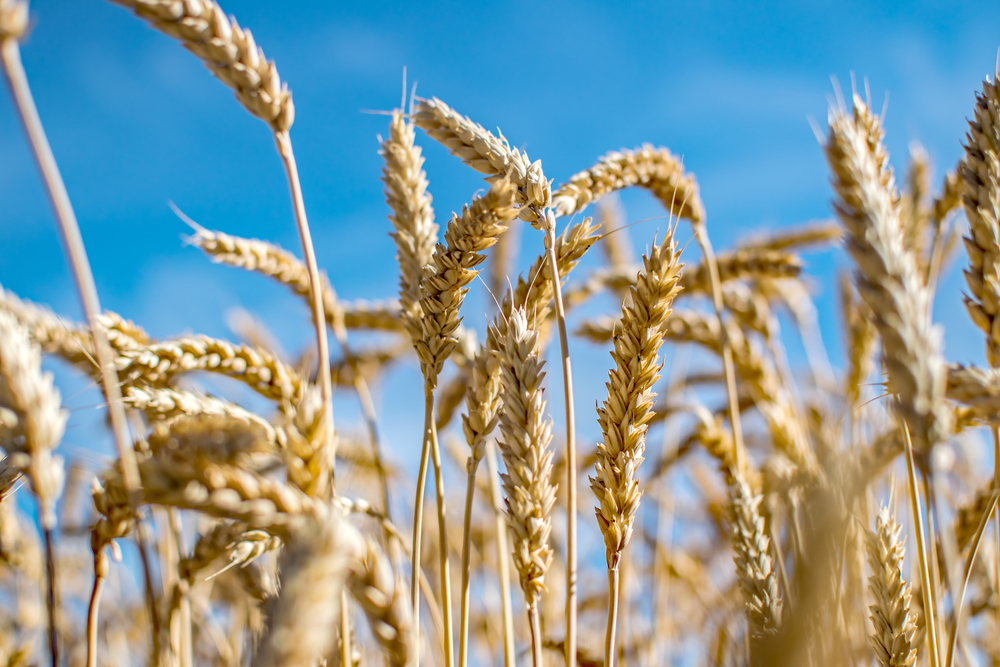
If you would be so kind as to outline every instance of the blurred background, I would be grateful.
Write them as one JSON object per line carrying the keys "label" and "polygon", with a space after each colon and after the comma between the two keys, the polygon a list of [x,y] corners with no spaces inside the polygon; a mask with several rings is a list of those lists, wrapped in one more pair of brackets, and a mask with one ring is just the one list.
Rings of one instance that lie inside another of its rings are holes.
{"label": "blurred background", "polygon": [[[829,175],[812,124],[822,129],[837,86],[849,97],[853,75],[863,96],[866,80],[875,110],[885,107],[886,143],[900,177],[913,141],[922,144],[933,159],[935,190],[958,159],[975,92],[994,67],[1000,35],[1000,3],[673,3],[521,2],[497,3],[266,2],[230,0],[223,7],[249,28],[295,94],[296,119],[292,134],[320,264],[343,299],[383,299],[395,296],[398,274],[382,190],[377,138],[402,99],[404,70],[420,96],[437,96],[541,161],[556,186],[609,151],[648,142],[669,147],[698,178],[715,247],[722,250],[749,234],[831,217]],[[190,229],[168,208],[169,200],[203,226],[241,236],[264,238],[300,254],[285,178],[266,126],[246,112],[192,55],[118,6],[96,0],[35,0],[31,7],[35,25],[21,52],[35,97],[80,222],[103,303],[163,338],[191,331],[233,339],[226,316],[236,306],[259,316],[293,355],[313,341],[305,303],[264,278],[213,264],[183,241]],[[6,90],[0,96],[0,285],[76,320],[81,316],[50,209]],[[392,461],[410,467],[419,455],[421,382],[415,359],[399,362],[374,388]],[[101,424],[100,397],[77,372],[46,362],[56,369],[66,402],[73,412],[63,452],[99,464],[112,447]],[[946,356],[953,361],[983,361],[982,337],[969,321],[961,301],[963,252],[949,266],[935,305],[935,320],[946,327]],[[417,131],[440,225],[484,186],[476,174]],[[826,345],[835,367],[842,359],[836,275],[850,265],[840,249],[806,255]],[[580,441],[587,444],[599,434],[592,406],[605,395],[606,349],[574,339]],[[661,209],[646,192],[628,192],[622,197],[627,222],[644,220],[626,232],[640,250],[668,226]],[[466,306],[466,323],[483,333],[490,298],[477,282]],[[526,227],[521,230],[521,270],[542,250],[542,236]],[[338,422],[348,429],[359,423],[357,401],[345,392],[336,403]],[[254,403],[235,383],[206,380],[204,387]],[[801,343],[787,341],[793,369],[805,363]],[[585,312],[614,312],[618,304],[605,297]],[[599,253],[591,253],[575,278],[600,263]],[[681,225],[679,241],[690,240],[690,229]],[[560,390],[550,392],[558,416]],[[684,257],[699,261],[695,243]],[[559,378],[557,356],[550,377]]]}

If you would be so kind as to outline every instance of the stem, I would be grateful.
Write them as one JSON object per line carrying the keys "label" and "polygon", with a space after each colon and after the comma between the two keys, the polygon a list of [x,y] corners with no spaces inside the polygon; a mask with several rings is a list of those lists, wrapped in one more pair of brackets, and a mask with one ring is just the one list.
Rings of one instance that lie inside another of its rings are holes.
{"label": "stem", "polygon": [[55,590],[56,586],[56,568],[54,558],[52,538],[52,528],[48,526],[43,526],[43,530],[46,564],[46,580],[47,585],[46,596],[49,647],[52,667],[59,667],[59,649],[58,642],[56,598]]}
{"label": "stem", "polygon": [[617,654],[616,632],[619,603],[619,572],[617,564],[617,560],[620,554],[614,554],[611,560],[616,563],[608,567],[609,605],[605,647],[605,666],[610,667],[615,667]]}
{"label": "stem", "polygon": [[100,601],[108,572],[109,568],[108,556],[101,547],[101,550],[94,554],[94,582],[88,608],[87,623],[87,667],[97,667],[98,629],[98,620]]}
{"label": "stem", "polygon": [[460,618],[459,657],[459,667],[466,667],[468,656],[469,632],[471,549],[471,521],[478,463],[475,459],[470,456],[467,466],[468,470],[468,476],[463,529],[461,599]]}
{"label": "stem", "polygon": [[320,427],[324,440],[325,459],[329,465],[330,480],[326,480],[328,489],[332,491],[333,465],[336,451],[336,445],[332,407],[332,385],[325,311],[322,296],[322,283],[313,245],[296,164],[289,132],[275,132],[276,145],[285,167],[290,188],[298,230],[309,277],[310,289],[310,298],[313,314],[319,359],[318,375],[320,380],[321,394],[324,404],[324,422]]}
{"label": "stem", "polygon": [[528,612],[532,646],[532,659],[533,667],[543,667],[543,658],[542,654],[543,644],[540,623],[540,617],[538,605],[537,595],[528,606]]}
{"label": "stem", "polygon": [[509,562],[510,554],[507,538],[507,527],[503,507],[503,500],[499,474],[495,442],[490,438],[486,445],[486,456],[496,529],[496,544],[500,581],[500,590],[503,623],[504,653],[504,667],[515,667],[515,647],[513,621],[513,611],[511,605],[511,582]]}
{"label": "stem", "polygon": [[927,556],[926,535],[924,525],[923,511],[919,497],[919,490],[915,468],[911,438],[905,421],[903,420],[904,442],[909,482],[909,494],[914,521],[916,525],[918,559],[920,568],[922,587],[925,603],[925,614],[929,652],[930,667],[940,667],[939,648],[937,636],[937,605],[934,597],[934,588],[931,582]]}
{"label": "stem", "polygon": [[351,639],[350,620],[348,610],[348,603],[346,591],[341,590],[340,615],[341,616],[340,629],[341,640],[340,644],[340,661],[341,667],[352,667],[353,663],[351,659]]}
{"label": "stem", "polygon": [[135,537],[141,561],[147,602],[149,608],[150,618],[153,630],[152,635],[153,655],[157,656],[158,661],[161,657],[161,635],[162,625],[159,612],[159,608],[152,582],[152,573],[145,533],[141,519],[137,516],[135,532]]}
{"label": "stem", "polygon": [[[414,636],[418,638],[418,653],[419,651],[419,600],[420,596],[419,581],[419,574],[421,570],[422,532],[424,499],[429,461],[431,439],[428,425],[434,421],[432,391],[428,385],[425,389],[425,408],[424,435],[420,462],[417,479],[417,485],[414,502],[413,534],[411,552],[411,592],[414,632]],[[419,654],[416,660],[419,662]]]}
{"label": "stem", "polygon": [[958,638],[958,632],[961,622],[965,596],[974,562],[987,525],[1000,497],[1000,491],[994,489],[989,504],[980,521],[972,541],[963,572],[963,581],[955,599],[953,614],[954,618],[950,634],[945,667],[951,667]]}
{"label": "stem", "polygon": [[438,521],[440,574],[444,629],[445,635],[444,639],[445,667],[453,667],[454,662],[453,647],[453,621],[448,541],[447,534],[444,481],[435,419],[433,413],[433,386],[427,382],[426,391],[428,409],[426,415],[429,420],[427,424],[427,432],[430,439],[432,459],[434,466]]}
{"label": "stem", "polygon": [[118,379],[113,363],[113,356],[104,331],[98,320],[101,310],[93,275],[74,211],[37,111],[20,57],[18,44],[15,39],[0,40],[0,56],[9,86],[56,216],[60,233],[73,275],[78,294],[90,328],[96,357],[100,370],[112,428],[122,468],[123,483],[133,510],[137,507],[140,475],[126,421]]}
{"label": "stem", "polygon": [[555,227],[554,217],[546,227],[545,245],[552,273],[563,373],[566,420],[567,474],[567,514],[566,621],[565,660],[567,666],[576,665],[578,592],[577,501],[577,465],[572,371],[558,263],[555,248]]}
{"label": "stem", "polygon": [[730,419],[734,440],[734,460],[737,471],[742,474],[744,469],[745,453],[732,349],[728,333],[723,321],[721,283],[718,266],[704,222],[692,223],[692,226],[708,267],[712,291],[713,306],[719,323],[721,338],[722,353]]}

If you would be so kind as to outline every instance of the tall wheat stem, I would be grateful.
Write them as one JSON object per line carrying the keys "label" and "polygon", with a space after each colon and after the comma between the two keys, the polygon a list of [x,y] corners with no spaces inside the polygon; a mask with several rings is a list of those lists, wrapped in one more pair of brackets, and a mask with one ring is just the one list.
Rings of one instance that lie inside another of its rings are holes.
{"label": "tall wheat stem", "polygon": [[542,655],[543,643],[538,605],[538,601],[536,598],[528,607],[528,612],[532,644],[532,661],[533,667],[543,667],[543,659]]}
{"label": "tall wheat stem", "polygon": [[97,667],[98,623],[98,616],[100,601],[108,572],[109,564],[107,555],[102,549],[94,555],[94,582],[88,607],[87,624],[87,667]]}
{"label": "tall wheat stem", "polygon": [[459,667],[466,667],[468,656],[469,634],[470,591],[471,551],[471,520],[478,463],[470,456],[468,462],[468,475],[463,526],[462,571],[460,619],[459,656]]}
{"label": "tall wheat stem", "polygon": [[411,596],[413,616],[414,632],[418,639],[419,646],[419,602],[420,598],[419,579],[421,564],[423,514],[427,472],[430,459],[430,424],[434,421],[433,408],[433,390],[428,383],[425,387],[425,404],[424,435],[420,462],[417,477],[417,485],[414,502],[414,510],[413,531],[411,555]]}
{"label": "tall wheat stem", "polygon": [[[22,63],[17,37],[9,35],[0,40],[0,57],[9,87],[56,216],[64,248],[67,254],[80,300],[92,333],[118,452],[121,462],[123,479],[130,503],[134,508],[139,482],[139,473],[127,428],[118,380],[113,365],[113,357],[104,332],[97,319],[101,311],[95,283],[73,208],[36,108]],[[59,654],[54,615],[54,565],[51,547],[51,529],[45,529],[45,536],[48,579],[48,590],[50,658],[54,667],[58,664]]]}
{"label": "tall wheat stem", "polygon": [[617,619],[619,608],[619,570],[616,562],[608,568],[609,607],[606,634],[605,651],[605,666],[610,667],[615,667],[617,655],[616,642]]}
{"label": "tall wheat stem", "polygon": [[335,458],[335,437],[332,406],[332,384],[325,310],[322,298],[322,282],[316,258],[306,212],[295,158],[289,133],[285,131],[274,132],[277,149],[285,167],[291,193],[298,231],[309,276],[310,296],[315,328],[318,354],[318,373],[324,408],[324,424],[321,428],[330,469],[330,491],[333,483],[333,465]]}
{"label": "tall wheat stem", "polygon": [[489,439],[486,445],[487,468],[490,480],[491,499],[494,512],[496,528],[496,545],[500,584],[501,604],[503,627],[504,663],[505,667],[514,667],[516,662],[513,620],[513,612],[511,604],[510,555],[507,538],[507,525],[503,507],[503,501],[495,442]]}
{"label": "tall wheat stem", "polygon": [[912,443],[906,422],[902,420],[905,442],[904,441],[909,483],[909,494],[916,531],[918,557],[924,603],[930,666],[935,667],[941,667],[937,628],[936,600],[934,598],[934,589],[930,574],[927,553],[926,535],[914,460]]}
{"label": "tall wheat stem", "polygon": [[691,223],[704,257],[705,264],[709,269],[713,305],[721,333],[722,354],[730,420],[734,443],[734,463],[737,471],[742,473],[745,457],[745,453],[732,349],[727,330],[723,322],[721,283],[717,261],[704,222]]}
{"label": "tall wheat stem", "polygon": [[566,619],[565,658],[567,666],[576,665],[578,588],[577,507],[577,467],[572,369],[569,351],[561,284],[555,247],[555,218],[549,213],[545,230],[545,246],[551,268],[561,353],[564,385],[564,397],[566,417],[567,479],[567,508]]}

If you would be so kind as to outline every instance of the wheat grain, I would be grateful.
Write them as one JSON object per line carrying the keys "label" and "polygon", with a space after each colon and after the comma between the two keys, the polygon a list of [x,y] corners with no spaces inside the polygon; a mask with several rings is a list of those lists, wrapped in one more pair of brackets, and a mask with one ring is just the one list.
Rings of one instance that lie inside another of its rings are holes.
{"label": "wheat grain", "polygon": [[947,375],[940,351],[940,334],[930,323],[930,294],[918,270],[914,256],[905,247],[888,156],[881,143],[882,133],[880,122],[856,96],[853,116],[834,108],[830,114],[830,132],[825,149],[834,177],[834,187],[839,197],[835,205],[838,215],[850,234],[848,248],[858,266],[856,279],[860,293],[872,311],[876,327],[882,340],[883,359],[887,369],[889,391],[898,395],[904,416],[915,439],[924,449],[944,438],[949,429],[950,416],[942,402]]}
{"label": "wheat grain", "polygon": [[685,173],[681,162],[667,148],[655,148],[647,143],[637,149],[613,152],[601,158],[596,165],[573,176],[552,194],[552,207],[558,216],[572,215],[609,193],[637,185],[647,188],[674,215],[697,221],[704,220],[704,210],[694,177]]}
{"label": "wheat grain", "polygon": [[992,82],[986,79],[981,93],[977,93],[973,119],[968,122],[970,127],[965,146],[965,159],[959,166],[962,200],[969,223],[969,236],[964,238],[970,265],[965,274],[970,293],[965,300],[967,308],[975,324],[985,332],[988,358],[992,367],[1000,366],[1000,296],[1000,199],[1000,90],[996,81]]}
{"label": "wheat grain", "polygon": [[517,187],[516,203],[523,205],[517,216],[528,222],[535,223],[539,220],[538,211],[547,207],[551,201],[550,185],[543,174],[540,160],[532,163],[526,153],[511,147],[502,134],[498,138],[478,124],[459,114],[438,98],[418,99],[412,118],[415,124],[478,172],[488,175],[487,181],[493,184],[506,177]]}
{"label": "wheat grain", "polygon": [[907,667],[916,661],[917,653],[914,643],[914,617],[910,612],[910,586],[902,577],[903,569],[904,549],[899,536],[901,528],[890,514],[888,507],[883,507],[875,517],[875,531],[867,530],[865,540],[868,564],[871,571],[868,588],[875,601],[870,607],[872,624],[875,632],[869,637],[880,667]]}

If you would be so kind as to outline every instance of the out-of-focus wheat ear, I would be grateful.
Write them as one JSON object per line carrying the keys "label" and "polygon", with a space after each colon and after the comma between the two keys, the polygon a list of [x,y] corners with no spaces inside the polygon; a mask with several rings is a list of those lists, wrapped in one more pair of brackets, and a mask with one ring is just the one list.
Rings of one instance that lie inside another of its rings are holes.
{"label": "out-of-focus wheat ear", "polygon": [[874,632],[869,638],[880,667],[907,667],[915,662],[917,654],[913,638],[915,627],[914,617],[910,612],[910,586],[903,578],[904,547],[900,538],[901,526],[897,523],[887,507],[883,507],[875,517],[875,531],[866,530],[865,543],[870,574],[868,588],[872,595],[874,604],[870,606],[870,616]]}
{"label": "out-of-focus wheat ear", "polygon": [[401,110],[394,110],[391,119],[388,138],[382,142],[380,152],[385,163],[382,173],[386,201],[392,211],[389,218],[394,230],[391,235],[395,242],[397,251],[396,255],[400,270],[399,289],[400,304],[412,337],[416,340],[420,334],[420,285],[424,266],[430,263],[438,235],[438,226],[435,222],[426,176],[420,147],[415,145],[415,132],[413,122],[407,120]]}
{"label": "out-of-focus wheat ear", "polygon": [[917,259],[922,268],[926,270],[924,251],[927,230],[931,219],[931,213],[927,202],[930,190],[929,172],[931,167],[929,155],[922,145],[915,141],[909,147],[909,161],[906,177],[906,183],[899,200],[899,208],[904,237],[904,245]]}
{"label": "out-of-focus wheat ear", "polygon": [[364,611],[369,621],[373,635],[383,651],[387,656],[392,667],[407,667],[417,665],[417,639],[413,632],[409,604],[404,592],[404,583],[396,577],[389,562],[376,543],[365,538],[362,550],[351,562],[348,583],[352,595]]}
{"label": "out-of-focus wheat ear", "polygon": [[634,253],[631,240],[624,225],[625,212],[620,200],[617,196],[609,196],[598,201],[597,210],[597,219],[600,226],[602,242],[601,249],[608,267],[612,269],[619,269],[630,268],[634,261]]}
{"label": "out-of-focus wheat ear", "polygon": [[544,362],[537,347],[538,333],[529,329],[526,312],[516,308],[509,320],[502,353],[496,353],[501,369],[503,408],[499,424],[502,436],[499,447],[508,471],[502,476],[509,524],[513,539],[513,556],[528,609],[532,638],[532,654],[535,667],[542,667],[542,643],[538,622],[540,596],[545,587],[544,578],[553,558],[550,536],[556,487],[552,483],[551,417],[547,415],[542,388]]}
{"label": "out-of-focus wheat ear", "polygon": [[552,207],[556,215],[561,217],[577,213],[606,194],[630,187],[639,186],[646,188],[674,215],[686,218],[696,222],[704,219],[704,208],[699,195],[696,181],[692,175],[685,173],[682,162],[666,148],[656,148],[649,144],[645,144],[635,149],[612,152],[603,157],[591,168],[576,174],[552,193]]}
{"label": "out-of-focus wheat ear", "polygon": [[487,181],[493,183],[505,178],[510,180],[517,188],[516,201],[521,207],[517,217],[534,224],[539,218],[539,212],[549,206],[551,194],[549,181],[545,178],[540,161],[531,162],[526,153],[510,146],[502,134],[498,138],[478,124],[461,115],[437,98],[427,99],[418,99],[412,117],[415,124],[478,172],[488,175]]}
{"label": "out-of-focus wheat ear", "polygon": [[54,387],[52,375],[41,371],[41,351],[38,345],[32,343],[25,328],[9,313],[0,310],[0,445],[7,452],[10,465],[21,470],[28,478],[39,506],[39,516],[45,545],[47,605],[50,649],[54,667],[58,664],[58,644],[56,622],[56,569],[52,538],[56,525],[56,503],[63,489],[64,471],[62,458],[53,454],[63,435],[68,415],[61,408],[59,391]]}
{"label": "out-of-focus wheat ear", "polygon": [[971,294],[965,298],[967,308],[973,321],[986,335],[987,356],[992,367],[1000,367],[1000,208],[1000,99],[1000,81],[984,80],[982,92],[977,92],[973,117],[970,121],[965,146],[965,158],[958,168],[961,181],[961,197],[969,223],[969,236],[964,238],[970,264],[964,274]]}
{"label": "out-of-focus wheat ear", "polygon": [[257,667],[280,667],[311,664],[330,651],[334,640],[334,628],[340,612],[340,593],[348,576],[351,556],[360,550],[360,536],[332,511],[323,519],[305,524],[301,530],[292,534],[281,560],[282,584],[280,595],[275,599],[265,634],[261,639],[253,665]]}
{"label": "out-of-focus wheat ear", "polygon": [[769,539],[764,527],[764,521],[758,510],[763,497],[754,495],[741,475],[735,475],[729,488],[731,505],[732,535],[736,572],[745,601],[751,636],[757,637],[775,633],[781,624],[782,605],[776,573],[772,567]]}
{"label": "out-of-focus wheat ear", "polygon": [[944,401],[946,369],[941,353],[941,333],[932,325],[930,309],[931,295],[918,268],[914,254],[906,249],[892,173],[886,152],[881,142],[883,132],[879,120],[856,95],[853,115],[840,108],[831,108],[829,120],[830,131],[825,148],[837,197],[834,206],[849,235],[847,246],[858,267],[855,276],[860,294],[871,310],[876,328],[882,340],[883,359],[886,366],[888,390],[898,396],[902,414],[919,449],[925,451],[949,433],[951,416]]}
{"label": "out-of-focus wheat ear", "polygon": [[847,329],[848,372],[843,383],[848,405],[853,407],[858,403],[864,384],[871,375],[874,369],[876,347],[878,342],[876,329],[867,305],[855,295],[855,290],[846,274],[841,274],[840,279],[842,317]]}

